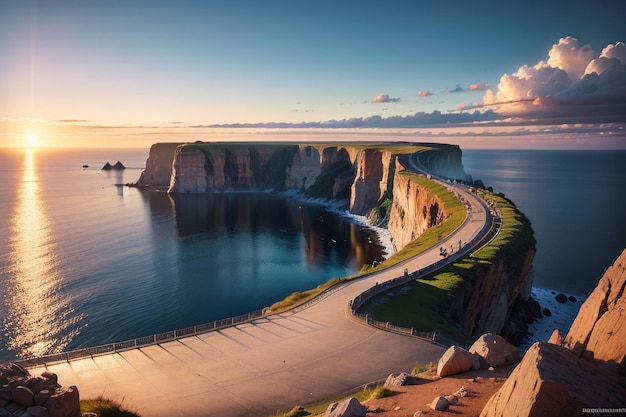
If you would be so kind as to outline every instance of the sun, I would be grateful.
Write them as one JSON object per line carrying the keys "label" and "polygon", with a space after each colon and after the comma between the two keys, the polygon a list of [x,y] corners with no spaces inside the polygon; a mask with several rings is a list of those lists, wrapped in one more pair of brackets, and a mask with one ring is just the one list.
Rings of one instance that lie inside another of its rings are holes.
{"label": "sun", "polygon": [[31,134],[27,136],[27,138],[28,144],[31,146],[36,146],[38,143],[38,139],[37,135],[33,134]]}

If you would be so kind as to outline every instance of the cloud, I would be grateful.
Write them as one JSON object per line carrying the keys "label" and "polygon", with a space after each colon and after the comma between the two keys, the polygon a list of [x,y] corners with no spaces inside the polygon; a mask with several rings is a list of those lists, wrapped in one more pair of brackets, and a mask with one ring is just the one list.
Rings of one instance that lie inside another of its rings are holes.
{"label": "cloud", "polygon": [[380,94],[370,101],[373,103],[383,103],[396,102],[400,102],[400,98],[392,98],[387,94]]}
{"label": "cloud", "polygon": [[499,120],[500,116],[492,110],[488,110],[458,113],[449,113],[445,114],[436,110],[430,113],[420,112],[405,116],[392,116],[384,118],[378,115],[338,120],[333,120],[313,122],[292,123],[282,122],[256,123],[219,124],[207,125],[200,125],[188,126],[192,128],[408,128],[430,126],[470,125],[477,122],[489,122]]}
{"label": "cloud", "polygon": [[441,90],[442,93],[456,93],[466,91],[461,87],[461,83],[457,83],[455,88],[454,89],[450,89],[447,87]]}
{"label": "cloud", "polygon": [[428,90],[420,90],[417,94],[417,96],[423,97],[432,95],[432,93]]}
{"label": "cloud", "polygon": [[474,83],[476,84],[472,84],[468,87],[468,91],[481,91],[489,89],[487,88],[489,87],[485,84],[481,83]]}
{"label": "cloud", "polygon": [[54,122],[63,123],[79,123],[88,122],[88,120],[78,119],[60,119],[62,120],[57,120]]}
{"label": "cloud", "polygon": [[[593,114],[603,120],[623,120],[626,103],[626,45],[622,42],[608,45],[599,55],[588,45],[580,46],[577,39],[568,36],[560,39],[558,44],[554,44],[549,52],[547,63],[542,60],[532,66],[524,65],[511,75],[505,74],[500,78],[496,93],[488,89],[483,98],[483,105],[499,105],[497,110],[505,114],[518,113],[532,113],[534,117],[579,116],[587,118]],[[587,106],[595,106],[592,110]],[[560,106],[569,106],[564,109]]]}

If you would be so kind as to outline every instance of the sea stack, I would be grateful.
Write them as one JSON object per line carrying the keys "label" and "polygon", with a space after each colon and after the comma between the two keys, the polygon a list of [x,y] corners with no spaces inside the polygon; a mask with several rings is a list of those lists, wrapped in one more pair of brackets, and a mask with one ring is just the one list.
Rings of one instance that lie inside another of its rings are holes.
{"label": "sea stack", "polygon": [[111,165],[108,161],[102,168],[102,170],[122,170],[126,169],[124,165],[119,161],[118,161],[113,165]]}

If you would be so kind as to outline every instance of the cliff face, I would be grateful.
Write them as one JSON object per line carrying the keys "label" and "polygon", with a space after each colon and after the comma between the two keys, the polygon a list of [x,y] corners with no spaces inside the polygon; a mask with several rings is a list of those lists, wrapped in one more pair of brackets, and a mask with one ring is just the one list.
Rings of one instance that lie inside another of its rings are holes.
{"label": "cliff face", "polygon": [[602,367],[626,376],[626,249],[615,262],[605,273],[592,293],[584,302],[563,343],[565,347],[572,350],[576,355],[596,362]]}
{"label": "cliff face", "polygon": [[515,309],[529,301],[533,278],[532,273],[532,263],[535,253],[534,249],[529,249],[524,253],[520,253],[514,258],[498,254],[491,264],[478,265],[470,270],[465,276],[464,282],[454,290],[451,304],[445,313],[448,318],[459,324],[461,332],[468,337],[474,339],[482,334],[487,333],[501,334],[513,343],[520,343],[525,330],[521,329],[514,334],[506,330],[511,326],[509,319]]}
{"label": "cliff face", "polygon": [[393,184],[393,199],[388,227],[391,234],[394,238],[394,244],[399,251],[409,243],[417,238],[429,228],[441,223],[445,218],[444,205],[438,196],[427,192],[424,188],[401,174],[403,168],[400,162],[396,162],[396,173]]}
{"label": "cliff face", "polygon": [[377,204],[389,187],[390,175],[390,171],[389,166],[393,159],[391,151],[374,149],[369,149],[358,153],[355,160],[356,170],[356,175],[351,187],[351,192],[350,211],[355,214],[364,215],[370,212]]}
{"label": "cliff face", "polygon": [[159,143],[153,145],[150,149],[145,169],[136,183],[136,185],[154,188],[169,188],[172,175],[172,168],[175,152],[180,143]]}
{"label": "cliff face", "polygon": [[481,413],[481,417],[532,416],[566,415],[577,416],[589,415],[583,408],[623,409],[626,402],[626,292],[626,250],[606,272],[590,296],[581,307],[569,333],[562,344],[557,336],[550,339],[556,343],[535,343],[529,350],[502,387],[488,402]]}
{"label": "cliff face", "polygon": [[[444,206],[437,196],[429,194],[424,188],[402,176],[393,175],[404,169],[390,145],[381,148],[369,147],[324,145],[220,144],[193,143],[189,144],[156,144],[151,149],[146,168],[136,185],[167,187],[169,193],[199,193],[229,190],[260,189],[296,189],[309,192],[311,196],[347,200],[349,212],[365,216],[385,198],[394,198],[390,215],[389,229],[396,247],[400,249],[428,229],[445,219]],[[460,162],[460,152],[454,152],[455,147],[445,147],[443,156],[436,157],[436,151],[432,151],[428,160],[441,170],[452,172],[464,171]]]}

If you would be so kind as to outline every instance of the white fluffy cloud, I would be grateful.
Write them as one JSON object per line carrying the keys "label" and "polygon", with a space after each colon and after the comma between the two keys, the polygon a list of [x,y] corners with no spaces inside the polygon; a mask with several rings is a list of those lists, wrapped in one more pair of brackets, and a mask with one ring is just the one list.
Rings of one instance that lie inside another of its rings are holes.
{"label": "white fluffy cloud", "polygon": [[380,94],[370,101],[373,103],[385,103],[394,102],[398,102],[401,100],[398,98],[392,98],[387,94]]}
{"label": "white fluffy cloud", "polygon": [[565,37],[548,52],[548,62],[540,61],[533,66],[524,65],[511,75],[505,73],[501,78],[496,92],[488,90],[483,99],[484,105],[528,101],[536,105],[548,104],[600,104],[609,102],[624,102],[626,98],[626,45],[622,42],[608,45],[599,55],[588,45],[580,46],[575,38]]}

